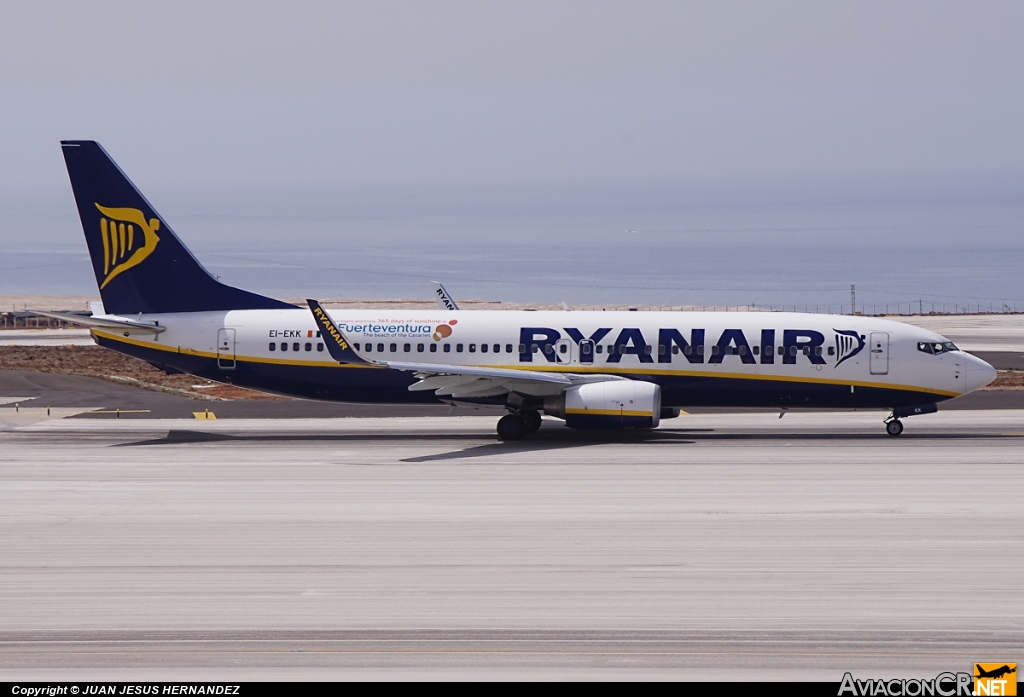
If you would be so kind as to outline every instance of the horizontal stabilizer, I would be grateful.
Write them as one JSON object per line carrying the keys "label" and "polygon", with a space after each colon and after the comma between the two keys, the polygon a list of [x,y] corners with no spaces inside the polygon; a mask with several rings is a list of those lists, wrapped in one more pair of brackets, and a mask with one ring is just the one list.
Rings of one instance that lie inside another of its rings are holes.
{"label": "horizontal stabilizer", "polygon": [[92,328],[100,328],[132,333],[146,333],[159,334],[167,328],[156,323],[144,323],[111,316],[101,317],[79,315],[75,314],[44,311],[30,311],[34,314],[61,320],[70,323]]}

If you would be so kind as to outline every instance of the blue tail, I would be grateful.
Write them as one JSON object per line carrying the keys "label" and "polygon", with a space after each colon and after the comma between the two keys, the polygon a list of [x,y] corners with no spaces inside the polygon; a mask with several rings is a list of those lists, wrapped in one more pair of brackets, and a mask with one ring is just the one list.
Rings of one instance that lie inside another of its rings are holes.
{"label": "blue tail", "polygon": [[274,309],[295,307],[287,303],[222,284],[205,270],[99,144],[94,141],[62,141],[62,148],[105,311],[111,314],[164,313],[251,309]]}

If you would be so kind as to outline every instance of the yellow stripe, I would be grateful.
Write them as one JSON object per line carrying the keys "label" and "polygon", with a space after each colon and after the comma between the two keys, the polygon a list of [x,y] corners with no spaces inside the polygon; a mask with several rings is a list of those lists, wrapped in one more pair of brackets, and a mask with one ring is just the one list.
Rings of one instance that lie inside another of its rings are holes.
{"label": "yellow stripe", "polygon": [[102,244],[103,242],[104,260],[104,276],[109,272],[109,267],[110,263],[109,258],[109,247],[107,223],[107,218],[101,218],[100,221]]}
{"label": "yellow stripe", "polygon": [[509,366],[480,366],[507,369],[529,370],[537,372],[570,373],[592,373],[618,375],[637,374],[655,376],[683,376],[707,378],[729,378],[734,379],[834,385],[865,387],[930,393],[952,397],[960,396],[960,393],[919,386],[824,378],[768,375],[718,372],[711,373],[682,370],[666,370],[635,368],[617,368],[610,370],[599,367],[570,366],[530,367],[518,365]]}
{"label": "yellow stripe", "polygon": [[[684,376],[692,377],[785,382],[804,384],[820,384],[901,390],[953,397],[959,397],[961,393],[910,385],[892,384],[823,378],[743,374],[739,373],[706,373],[694,371],[670,370],[647,370],[640,368],[619,368],[607,370],[596,367],[573,366],[569,367],[543,367],[511,365],[474,365],[464,367],[474,367],[519,370],[534,372],[557,373],[594,373],[614,375]],[[91,333],[115,341],[167,352],[211,358],[216,358],[218,354],[181,347],[170,347],[113,334],[94,328]],[[302,361],[252,356],[236,356],[236,360],[257,363],[281,365],[377,369],[381,366],[355,364],[340,364],[333,361]],[[437,364],[437,372],[444,372],[445,364]]]}
{"label": "yellow stripe", "polygon": [[[93,327],[91,331],[94,336],[99,336],[113,341],[165,352],[173,354],[186,355],[207,358],[218,358],[218,353],[197,350],[184,347],[161,345],[110,333]],[[347,364],[340,364],[334,361],[293,361],[295,360],[235,355],[237,361],[277,365],[287,365],[299,367],[359,368],[378,369],[382,366]]]}
{"label": "yellow stripe", "polygon": [[590,409],[588,410],[569,409],[565,410],[567,414],[589,415],[610,416],[616,416],[649,417],[653,415],[653,412],[637,411],[604,410]]}

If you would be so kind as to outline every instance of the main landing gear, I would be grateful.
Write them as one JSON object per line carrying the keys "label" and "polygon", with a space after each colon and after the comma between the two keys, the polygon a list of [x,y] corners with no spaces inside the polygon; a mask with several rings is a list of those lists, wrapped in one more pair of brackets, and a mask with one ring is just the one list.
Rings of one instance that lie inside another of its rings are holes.
{"label": "main landing gear", "polygon": [[899,419],[893,418],[885,423],[886,431],[889,436],[900,436],[904,429],[902,422]]}
{"label": "main landing gear", "polygon": [[526,409],[518,412],[510,413],[500,419],[497,424],[497,434],[500,440],[505,441],[517,440],[526,434],[535,432],[540,428],[542,419],[538,410]]}

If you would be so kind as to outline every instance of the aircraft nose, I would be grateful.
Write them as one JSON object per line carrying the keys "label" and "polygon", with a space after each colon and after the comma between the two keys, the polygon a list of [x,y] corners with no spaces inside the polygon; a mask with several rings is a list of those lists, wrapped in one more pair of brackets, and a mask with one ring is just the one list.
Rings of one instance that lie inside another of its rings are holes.
{"label": "aircraft nose", "polygon": [[969,354],[965,354],[964,377],[964,382],[965,394],[979,389],[991,383],[996,378],[997,374],[993,366],[981,359]]}

